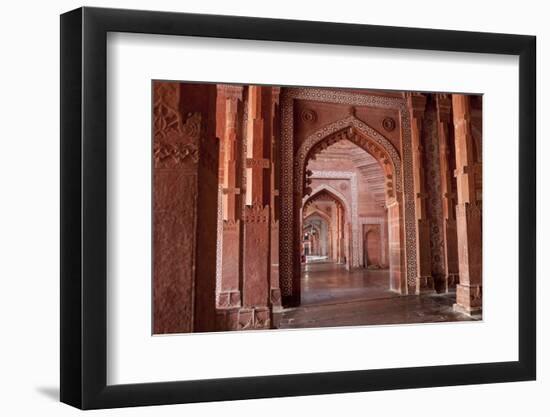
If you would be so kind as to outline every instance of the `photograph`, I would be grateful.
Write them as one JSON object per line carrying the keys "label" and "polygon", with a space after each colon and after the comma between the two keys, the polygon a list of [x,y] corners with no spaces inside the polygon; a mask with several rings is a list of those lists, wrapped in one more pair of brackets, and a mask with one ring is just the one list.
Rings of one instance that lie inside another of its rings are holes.
{"label": "photograph", "polygon": [[496,9],[494,3],[466,0],[447,6],[436,0],[377,2],[323,2],[224,0],[103,0],[48,2],[6,2],[2,22],[2,151],[2,284],[2,416],[81,416],[83,410],[93,410],[93,416],[182,417],[404,416],[408,417],[549,416],[550,362],[544,355],[550,348],[550,304],[543,301],[550,292],[550,215],[550,162],[550,127],[540,109],[550,109],[550,83],[544,81],[550,57],[550,25],[541,2],[528,0]]}
{"label": "photograph", "polygon": [[152,79],[152,290],[153,335],[209,332],[438,323],[482,320],[482,168],[483,94],[219,83]]}

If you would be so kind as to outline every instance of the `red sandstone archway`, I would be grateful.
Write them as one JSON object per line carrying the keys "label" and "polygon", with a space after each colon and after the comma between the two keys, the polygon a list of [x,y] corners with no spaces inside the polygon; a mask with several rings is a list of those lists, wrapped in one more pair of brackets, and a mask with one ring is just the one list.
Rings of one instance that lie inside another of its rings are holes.
{"label": "red sandstone archway", "polygon": [[[281,246],[281,251],[293,251],[290,255],[292,259],[292,276],[282,276],[281,283],[282,289],[290,292],[292,296],[286,298],[286,305],[296,305],[300,304],[301,278],[300,247],[303,197],[311,192],[308,185],[306,166],[308,162],[316,153],[341,140],[348,140],[367,152],[377,160],[386,175],[386,205],[388,209],[388,228],[390,275],[389,288],[405,294],[407,285],[405,270],[403,204],[401,170],[401,160],[398,153],[390,142],[379,133],[354,116],[350,116],[315,132],[306,138],[294,155],[293,184],[293,200],[292,219],[282,219],[292,224],[293,238],[290,247]],[[282,257],[288,259],[288,255]]]}
{"label": "red sandstone archway", "polygon": [[311,210],[309,214],[304,217],[304,229],[308,220],[314,219],[318,219],[325,223],[326,227],[327,237],[327,246],[326,250],[327,254],[327,259],[330,260],[339,259],[333,252],[333,248],[335,247],[334,240],[333,231],[332,220],[327,214],[320,210],[315,208],[316,209]]}
{"label": "red sandstone archway", "polygon": [[[336,256],[335,260],[339,263],[345,264],[347,270],[351,268],[351,244],[353,236],[348,226],[352,224],[352,210],[346,198],[339,192],[329,185],[324,184],[318,187],[303,199],[303,208],[305,208],[317,199],[323,196],[326,196],[335,203],[340,212],[339,217],[337,214],[337,221],[340,225],[334,231],[337,235],[335,238],[336,252]],[[300,218],[304,214],[300,211]]]}
{"label": "red sandstone archway", "polygon": [[[344,263],[347,269],[350,269],[351,249],[351,243],[352,236],[347,226],[351,224],[351,208],[343,195],[330,186],[324,184],[319,187],[303,200],[302,208],[300,210],[300,219],[302,218],[304,210],[311,204],[320,197],[325,196],[334,202],[339,210],[339,214],[335,215],[337,223],[331,231],[337,234],[334,236],[335,254],[334,260],[340,263]],[[331,221],[329,218],[329,225]],[[300,222],[300,228],[302,223]]]}
{"label": "red sandstone archway", "polygon": [[310,255],[321,256],[320,249],[321,230],[318,226],[313,224],[314,223],[306,224],[304,222],[302,234],[311,234],[310,247],[307,252],[304,247],[303,255]]}

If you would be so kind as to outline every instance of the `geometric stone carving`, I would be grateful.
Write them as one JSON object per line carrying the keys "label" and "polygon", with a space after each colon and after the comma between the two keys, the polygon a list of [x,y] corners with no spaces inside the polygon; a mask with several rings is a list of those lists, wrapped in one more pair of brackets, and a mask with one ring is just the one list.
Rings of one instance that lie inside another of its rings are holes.
{"label": "geometric stone carving", "polygon": [[426,198],[426,182],[425,178],[422,139],[422,125],[425,112],[426,102],[426,96],[419,93],[406,93],[411,119],[411,129],[413,164],[413,178],[414,182],[416,226],[417,258],[417,266],[416,289],[416,294],[434,292],[434,283],[431,270],[430,224],[430,220],[427,215]]}
{"label": "geometric stone carving", "polygon": [[388,132],[392,132],[396,127],[396,123],[394,119],[390,117],[388,117],[383,119],[382,124],[383,128]]}

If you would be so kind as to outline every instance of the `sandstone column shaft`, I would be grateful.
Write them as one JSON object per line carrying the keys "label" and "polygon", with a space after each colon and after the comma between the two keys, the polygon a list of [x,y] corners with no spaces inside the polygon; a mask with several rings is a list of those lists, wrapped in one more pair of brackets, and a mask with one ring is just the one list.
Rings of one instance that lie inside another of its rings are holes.
{"label": "sandstone column shaft", "polygon": [[417,262],[416,293],[434,292],[434,283],[431,271],[430,227],[430,223],[427,217],[425,179],[423,159],[422,134],[422,121],[424,114],[426,103],[426,98],[423,94],[409,93],[407,98],[411,119],[411,132],[412,148],[413,170],[413,178],[415,201],[416,229],[417,246],[416,250]]}
{"label": "sandstone column shaft", "polygon": [[[217,224],[216,213],[218,202],[217,184],[218,180],[218,156],[219,150],[215,135],[215,118],[207,118],[208,114],[215,114],[216,102],[216,87],[211,85],[194,85],[158,81],[154,83],[153,198],[153,330],[155,334],[211,331],[215,330],[216,310],[216,265],[212,261],[216,255],[216,237]],[[188,97],[200,97],[200,100],[192,100]]]}
{"label": "sandstone column shaft", "polygon": [[267,134],[264,114],[270,118],[271,96],[268,87],[250,86],[248,90],[248,108],[246,160],[246,191],[244,213],[244,237],[243,254],[244,262],[242,288],[243,307],[239,314],[239,328],[269,328],[271,324],[269,301],[270,295],[270,283],[269,279],[271,266],[269,253],[270,245],[270,173],[271,165],[269,157],[269,149],[271,145],[271,137]]}
{"label": "sandstone column shaft", "polygon": [[240,168],[241,160],[239,151],[242,147],[239,131],[243,87],[231,85],[218,85],[218,123],[221,129],[220,166],[221,198],[221,243],[222,248],[221,253],[221,283],[218,288],[219,294],[217,295],[218,319],[220,330],[237,329],[237,318],[238,310],[241,305],[241,296],[239,287],[240,277],[241,252],[240,248],[241,208],[238,201],[241,192],[240,185]]}
{"label": "sandstone column shaft", "polygon": [[452,100],[449,95],[441,94],[437,96],[437,111],[440,169],[442,209],[443,219],[443,233],[445,280],[445,290],[448,291],[455,288],[458,281],[458,259],[457,238],[455,208],[455,201],[456,196],[453,189],[453,184],[454,178],[452,170],[453,165],[451,158],[451,141],[449,128],[451,121],[451,108]]}
{"label": "sandstone column shaft", "polygon": [[[280,125],[279,109],[280,87],[271,87],[271,111],[270,124],[267,128],[271,138],[270,161],[271,161],[270,180],[270,199],[271,215],[270,246],[270,302],[273,313],[281,309],[281,295],[279,277],[279,185],[280,151]],[[276,322],[275,315],[272,316]]]}
{"label": "sandstone column shaft", "polygon": [[470,314],[480,312],[482,307],[482,229],[481,206],[476,200],[476,191],[475,186],[477,170],[473,151],[474,143],[471,130],[471,117],[469,96],[453,94],[452,99],[455,140],[457,194],[458,201],[456,210],[457,222],[458,255],[459,267],[459,283],[457,287],[457,301],[454,307],[456,311],[461,311]]}

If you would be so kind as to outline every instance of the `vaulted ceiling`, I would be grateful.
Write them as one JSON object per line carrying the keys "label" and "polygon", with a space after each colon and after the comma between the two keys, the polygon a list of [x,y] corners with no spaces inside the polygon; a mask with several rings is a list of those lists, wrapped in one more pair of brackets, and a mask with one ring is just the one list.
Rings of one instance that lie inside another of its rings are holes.
{"label": "vaulted ceiling", "polygon": [[364,150],[348,140],[341,140],[321,151],[317,154],[314,161],[311,161],[308,167],[313,170],[335,170],[335,167],[341,166],[341,170],[352,169],[356,169],[360,175],[358,181],[363,182],[376,201],[382,205],[385,203],[385,194],[384,173],[376,159]]}

